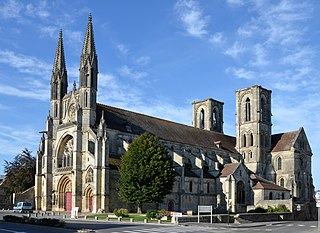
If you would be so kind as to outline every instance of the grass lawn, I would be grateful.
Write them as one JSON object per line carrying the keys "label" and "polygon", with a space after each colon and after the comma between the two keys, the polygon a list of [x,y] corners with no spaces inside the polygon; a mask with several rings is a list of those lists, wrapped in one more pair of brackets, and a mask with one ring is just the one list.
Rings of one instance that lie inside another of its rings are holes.
{"label": "grass lawn", "polygon": [[[139,221],[143,222],[146,217],[146,215],[145,214],[129,213],[129,217],[123,217],[122,220],[127,221],[128,221],[132,218],[135,221]],[[98,217],[98,219],[106,219],[108,216],[108,214],[112,214],[113,216],[113,213],[105,213],[101,214],[96,214],[87,216],[88,219],[95,219],[93,218]],[[111,221],[117,221],[117,219],[115,218],[110,218]],[[149,220],[149,222],[157,222],[157,220]],[[172,222],[169,220],[163,220],[163,222]]]}

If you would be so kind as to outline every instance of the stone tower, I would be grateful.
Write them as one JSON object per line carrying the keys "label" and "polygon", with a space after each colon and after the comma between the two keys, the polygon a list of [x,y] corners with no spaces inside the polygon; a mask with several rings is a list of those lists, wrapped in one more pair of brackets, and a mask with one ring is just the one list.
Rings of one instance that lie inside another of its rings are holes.
{"label": "stone tower", "polygon": [[80,96],[80,107],[82,108],[83,114],[82,122],[84,126],[94,126],[96,122],[96,106],[97,86],[98,64],[93,32],[92,22],[92,18],[91,13],[88,18],[88,22],[80,62],[80,90],[79,88]]}
{"label": "stone tower", "polygon": [[64,50],[63,44],[62,31],[60,31],[58,45],[54,62],[53,71],[52,69],[51,86],[51,105],[50,114],[51,118],[55,121],[60,121],[62,117],[62,106],[63,108],[62,102],[63,98],[67,93],[68,82],[67,77],[67,73],[65,61]]}
{"label": "stone tower", "polygon": [[224,103],[210,98],[205,100],[194,102],[192,103],[193,113],[193,127],[194,127],[216,132],[223,133],[223,105]]}
{"label": "stone tower", "polygon": [[260,86],[253,86],[248,88],[236,91],[236,148],[243,156],[244,162],[250,170],[260,176],[265,176],[265,169],[267,164],[270,163],[267,153],[270,151],[271,145],[271,91],[263,88]]}

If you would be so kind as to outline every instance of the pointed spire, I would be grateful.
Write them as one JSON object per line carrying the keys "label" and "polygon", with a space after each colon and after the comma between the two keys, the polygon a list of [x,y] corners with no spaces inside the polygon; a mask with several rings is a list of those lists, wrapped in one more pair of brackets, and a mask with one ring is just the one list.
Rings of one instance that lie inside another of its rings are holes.
{"label": "pointed spire", "polygon": [[63,73],[66,72],[66,66],[64,52],[63,39],[62,34],[62,30],[60,30],[59,37],[58,46],[56,52],[56,54],[54,62],[53,73],[56,74],[60,74],[60,77],[62,77]]}
{"label": "pointed spire", "polygon": [[95,47],[94,37],[92,23],[92,17],[91,12],[88,17],[88,21],[84,43],[82,52],[82,56],[85,55],[91,55],[96,56],[96,52]]}

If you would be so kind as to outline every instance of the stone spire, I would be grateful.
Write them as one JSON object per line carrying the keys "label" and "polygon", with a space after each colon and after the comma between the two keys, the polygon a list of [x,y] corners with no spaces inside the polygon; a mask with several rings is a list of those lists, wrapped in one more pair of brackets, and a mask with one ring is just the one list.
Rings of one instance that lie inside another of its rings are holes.
{"label": "stone spire", "polygon": [[88,22],[85,36],[84,43],[81,56],[81,65],[84,65],[86,59],[89,58],[90,58],[90,62],[92,63],[95,58],[96,60],[96,51],[95,46],[93,29],[92,24],[92,17],[91,12],[88,17]]}
{"label": "stone spire", "polygon": [[61,99],[67,92],[67,88],[68,84],[67,79],[67,73],[65,60],[63,43],[62,30],[60,30],[58,44],[52,72],[51,84],[52,86],[52,99]]}

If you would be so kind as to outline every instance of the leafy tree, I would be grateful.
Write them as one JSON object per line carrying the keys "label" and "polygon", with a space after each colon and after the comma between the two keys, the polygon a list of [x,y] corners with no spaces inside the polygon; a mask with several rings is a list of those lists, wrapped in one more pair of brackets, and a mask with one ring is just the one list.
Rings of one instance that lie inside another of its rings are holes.
{"label": "leafy tree", "polygon": [[158,138],[148,133],[144,133],[137,138],[129,147],[126,153],[121,157],[121,163],[119,167],[120,177],[118,185],[120,198],[127,203],[135,203],[138,207],[137,213],[141,213],[141,208],[143,203],[160,203],[165,196],[171,192],[174,183],[176,174],[172,166],[172,161],[167,151],[160,142]]}
{"label": "leafy tree", "polygon": [[2,184],[5,194],[10,195],[13,193],[21,192],[35,185],[36,160],[28,149],[24,149],[21,153],[16,156],[12,162],[5,161],[4,169],[5,175],[5,179],[3,185]]}

